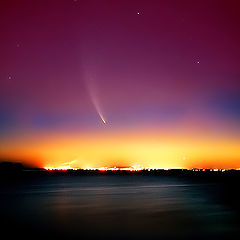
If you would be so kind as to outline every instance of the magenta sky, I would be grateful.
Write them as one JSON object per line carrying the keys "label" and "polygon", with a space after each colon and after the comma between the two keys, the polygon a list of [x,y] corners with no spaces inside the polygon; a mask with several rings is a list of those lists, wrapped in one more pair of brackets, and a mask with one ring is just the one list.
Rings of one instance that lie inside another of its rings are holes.
{"label": "magenta sky", "polygon": [[[38,137],[38,132],[47,131],[56,133],[81,131],[90,132],[103,129],[93,101],[94,97],[104,116],[111,125],[110,131],[126,131],[137,126],[144,130],[153,129],[183,129],[199,131],[203,130],[217,132],[223,139],[226,135],[236,143],[239,143],[240,99],[240,24],[240,1],[174,1],[148,0],[144,1],[118,0],[107,1],[75,0],[42,0],[29,1],[25,0],[11,1],[1,1],[0,18],[0,123],[1,142],[9,144],[10,139],[19,139],[18,131]],[[89,93],[89,87],[93,93]]]}

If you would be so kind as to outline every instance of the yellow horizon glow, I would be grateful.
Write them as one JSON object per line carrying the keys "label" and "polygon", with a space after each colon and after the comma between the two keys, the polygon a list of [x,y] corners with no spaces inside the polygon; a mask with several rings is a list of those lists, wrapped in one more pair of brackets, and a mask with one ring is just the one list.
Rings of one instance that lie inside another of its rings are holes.
{"label": "yellow horizon glow", "polygon": [[92,133],[58,134],[37,134],[37,136],[32,135],[27,138],[16,139],[13,141],[4,141],[4,148],[0,146],[0,152],[1,156],[18,159],[23,159],[23,162],[32,165],[39,167],[51,166],[53,168],[96,168],[118,166],[142,166],[145,168],[161,169],[180,168],[214,168],[223,169],[240,167],[240,153],[239,149],[240,143],[240,139],[227,136],[209,135],[200,132],[194,133],[186,132],[142,131],[135,130],[126,132],[104,132]]}

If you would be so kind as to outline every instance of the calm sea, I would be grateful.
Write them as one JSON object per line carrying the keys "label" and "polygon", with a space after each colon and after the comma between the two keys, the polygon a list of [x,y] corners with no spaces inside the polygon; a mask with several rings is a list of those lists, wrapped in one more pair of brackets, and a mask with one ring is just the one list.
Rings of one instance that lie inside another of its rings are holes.
{"label": "calm sea", "polygon": [[235,199],[231,197],[221,184],[212,182],[203,182],[173,177],[147,176],[136,176],[45,176],[22,180],[17,179],[10,183],[1,184],[0,205],[2,232],[6,231],[9,236],[16,233],[20,236],[40,237],[49,236],[80,239],[91,238],[97,239],[101,237],[109,239],[147,239],[151,238],[158,239],[174,239],[227,238],[239,235],[239,213],[227,198]]}

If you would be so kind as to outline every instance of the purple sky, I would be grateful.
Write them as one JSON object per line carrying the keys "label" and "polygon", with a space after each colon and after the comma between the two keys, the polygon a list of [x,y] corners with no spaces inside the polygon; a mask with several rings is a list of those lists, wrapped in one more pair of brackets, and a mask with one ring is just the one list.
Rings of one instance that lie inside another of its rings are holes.
{"label": "purple sky", "polygon": [[154,126],[166,128],[180,128],[187,125],[198,128],[199,124],[215,126],[217,132],[231,132],[239,134],[240,107],[240,1],[227,1],[190,1],[148,0],[143,1],[123,0],[102,1],[80,0],[21,0],[15,1],[1,0],[0,20],[0,131],[5,137],[21,129],[41,131],[54,129],[55,131],[83,129],[93,130],[99,127],[99,118],[89,88],[94,92],[94,96],[104,116],[111,125],[111,130],[123,129],[138,125],[143,127]]}

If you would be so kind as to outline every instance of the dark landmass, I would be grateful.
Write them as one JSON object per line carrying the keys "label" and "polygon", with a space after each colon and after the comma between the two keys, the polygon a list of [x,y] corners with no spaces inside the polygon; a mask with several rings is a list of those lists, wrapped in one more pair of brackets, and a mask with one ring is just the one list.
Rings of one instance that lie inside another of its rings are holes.
{"label": "dark landmass", "polygon": [[24,170],[24,166],[20,163],[13,162],[9,162],[5,161],[7,162],[0,162],[0,174],[4,175],[7,174],[16,174],[22,172]]}

